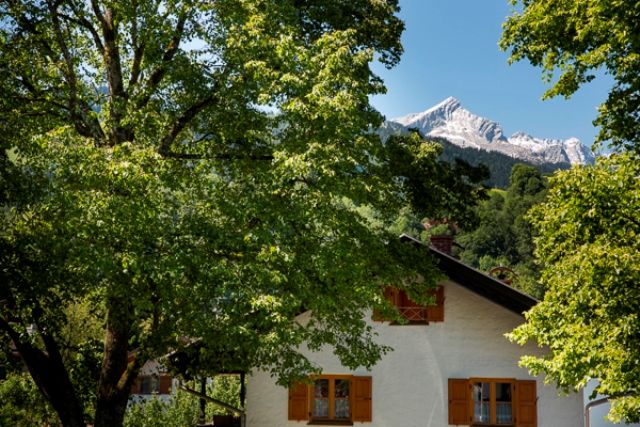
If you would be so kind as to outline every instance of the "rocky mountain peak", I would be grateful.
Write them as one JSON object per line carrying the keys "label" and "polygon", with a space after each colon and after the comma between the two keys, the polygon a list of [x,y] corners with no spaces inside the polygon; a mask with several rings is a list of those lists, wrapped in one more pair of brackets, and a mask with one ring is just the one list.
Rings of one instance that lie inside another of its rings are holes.
{"label": "rocky mountain peak", "polygon": [[594,157],[590,149],[586,147],[576,138],[570,138],[565,140],[538,138],[523,132],[514,133],[510,138],[506,137],[500,124],[485,118],[478,116],[463,108],[459,100],[453,97],[449,97],[436,105],[422,112],[409,114],[391,121],[405,128],[418,128],[423,135],[444,138],[461,147],[471,147],[489,151],[497,151],[510,156],[534,163],[559,163],[586,164],[593,163]]}

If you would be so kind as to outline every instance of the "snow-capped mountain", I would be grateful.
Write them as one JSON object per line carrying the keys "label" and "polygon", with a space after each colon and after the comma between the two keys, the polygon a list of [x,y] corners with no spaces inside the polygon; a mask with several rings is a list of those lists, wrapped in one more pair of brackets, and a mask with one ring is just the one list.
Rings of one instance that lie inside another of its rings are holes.
{"label": "snow-capped mountain", "polygon": [[538,164],[543,163],[556,163],[589,164],[594,163],[594,156],[590,149],[586,147],[576,138],[570,138],[565,140],[537,138],[522,132],[515,133],[509,137],[506,137],[500,124],[476,115],[463,108],[459,101],[452,96],[424,112],[411,114],[391,120],[392,123],[398,124],[405,128],[418,128],[423,135],[444,138],[461,147],[471,147],[491,151],[497,151],[515,158]]}

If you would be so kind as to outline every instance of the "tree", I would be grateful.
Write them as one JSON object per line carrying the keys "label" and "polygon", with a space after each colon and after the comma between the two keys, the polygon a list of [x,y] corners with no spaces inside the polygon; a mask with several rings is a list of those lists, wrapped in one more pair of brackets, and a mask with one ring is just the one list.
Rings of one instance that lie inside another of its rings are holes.
{"label": "tree", "polygon": [[545,80],[551,81],[555,72],[560,72],[559,77],[543,97],[548,98],[560,95],[568,98],[584,84],[594,79],[596,71],[603,70],[613,78],[614,82],[607,99],[599,108],[599,115],[593,124],[601,126],[598,141],[609,141],[619,148],[630,148],[640,152],[640,120],[640,41],[636,36],[640,31],[640,6],[639,2],[599,0],[586,2],[579,0],[510,0],[512,5],[522,5],[522,11],[514,11],[504,24],[500,45],[503,50],[510,50],[510,62],[526,59],[534,65],[543,68]]}
{"label": "tree", "polygon": [[512,285],[540,299],[544,294],[544,288],[536,283],[539,276],[539,268],[534,259],[533,248],[533,235],[531,226],[526,220],[527,210],[544,200],[547,186],[545,179],[537,168],[523,164],[515,164],[512,169],[509,180],[509,185],[506,191],[493,190],[489,199],[480,203],[475,209],[479,222],[477,226],[467,229],[459,236],[458,241],[463,248],[460,254],[462,260],[487,272],[497,266],[507,266],[517,273]]}
{"label": "tree", "polygon": [[[372,305],[384,304],[382,290],[384,283],[404,283],[420,274],[425,289],[434,284],[435,268],[417,251],[357,213],[355,206],[371,206],[386,223],[407,200],[397,186],[404,179],[389,169],[391,153],[369,129],[379,126],[382,117],[369,105],[369,96],[385,89],[368,65],[374,57],[391,67],[399,60],[402,24],[396,16],[397,0],[219,0],[93,1],[71,0],[11,0],[0,3],[0,197],[3,225],[0,231],[0,330],[20,354],[35,383],[66,426],[84,426],[88,420],[97,427],[122,425],[130,388],[143,362],[168,353],[197,348],[200,374],[255,367],[270,370],[284,384],[315,369],[296,349],[303,341],[313,350],[329,344],[347,367],[372,366],[387,348],[377,344],[362,317]],[[83,348],[93,349],[94,337],[68,341],[70,306],[89,303],[92,322],[103,334],[99,358],[81,357]],[[303,325],[291,321],[302,309],[313,310],[315,320]]]}
{"label": "tree", "polygon": [[544,300],[526,314],[526,323],[511,333],[511,339],[521,344],[533,340],[549,349],[548,355],[540,358],[529,356],[522,359],[522,364],[536,374],[543,372],[563,390],[580,389],[592,378],[598,381],[595,392],[608,396],[613,404],[609,415],[613,420],[640,421],[640,316],[640,247],[638,236],[640,229],[637,213],[640,209],[640,163],[635,155],[625,154],[599,159],[594,167],[578,167],[559,173],[551,179],[548,200],[532,209],[531,218],[538,235],[536,239],[536,254],[544,267],[541,280],[547,289]]}

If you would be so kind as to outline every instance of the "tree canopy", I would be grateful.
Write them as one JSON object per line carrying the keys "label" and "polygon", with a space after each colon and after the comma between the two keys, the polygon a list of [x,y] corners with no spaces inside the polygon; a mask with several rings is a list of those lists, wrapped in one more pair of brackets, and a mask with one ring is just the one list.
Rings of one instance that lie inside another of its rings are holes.
{"label": "tree canopy", "polygon": [[598,72],[603,71],[612,77],[614,82],[607,99],[599,108],[599,114],[594,124],[602,127],[597,140],[608,141],[619,148],[630,148],[640,151],[640,50],[640,41],[636,35],[640,32],[640,3],[621,0],[598,0],[592,1],[570,0],[510,0],[512,5],[522,7],[514,11],[504,24],[500,46],[511,53],[510,61],[528,60],[535,66],[543,67],[545,80],[552,81],[555,73],[560,75],[543,97],[547,98],[559,95],[569,97],[584,84],[594,79]]}
{"label": "tree canopy", "polygon": [[[315,369],[297,350],[303,341],[311,350],[331,345],[345,366],[370,366],[388,349],[377,344],[363,319],[369,307],[384,303],[382,288],[385,283],[406,284],[419,275],[427,279],[416,286],[433,286],[436,268],[409,245],[403,245],[385,227],[410,199],[401,185],[411,182],[390,167],[397,156],[372,133],[382,118],[369,104],[369,96],[385,89],[368,65],[375,58],[392,67],[402,53],[397,0],[215,0],[127,0],[8,0],[0,5],[0,200],[3,225],[0,231],[0,332],[19,353],[35,382],[66,426],[121,426],[131,385],[144,361],[184,349],[197,349],[199,374],[257,367],[271,371],[283,384]],[[414,138],[401,149],[422,161],[438,153],[428,144]],[[313,320],[305,325],[291,321],[303,310],[313,310]],[[92,327],[74,328],[74,307],[85,307],[81,323]],[[364,205],[375,210],[379,225],[357,212]]]}
{"label": "tree canopy", "polygon": [[531,225],[526,220],[527,211],[533,206],[543,201],[546,194],[547,186],[546,179],[536,167],[523,164],[517,164],[512,167],[509,186],[506,191],[495,190],[491,192],[488,200],[482,201],[475,209],[479,221],[478,226],[464,229],[456,241],[463,247],[458,256],[465,262],[485,271],[501,266],[511,268],[516,274],[511,285],[541,299],[545,289],[537,283],[539,276],[539,267],[534,258],[533,249],[533,233]]}
{"label": "tree canopy", "polygon": [[612,405],[609,416],[615,420],[640,421],[640,319],[640,247],[639,243],[640,223],[637,214],[640,210],[640,163],[634,155],[625,154],[599,159],[594,167],[578,167],[558,173],[551,179],[548,200],[532,208],[531,219],[538,234],[536,241],[536,254],[543,265],[542,282],[547,290],[544,300],[526,314],[526,322],[511,334],[511,339],[520,343],[532,340],[550,349],[547,357],[524,357],[521,362],[535,374],[543,372],[561,388],[567,390],[583,388],[590,378],[599,381],[595,391],[610,398]]}

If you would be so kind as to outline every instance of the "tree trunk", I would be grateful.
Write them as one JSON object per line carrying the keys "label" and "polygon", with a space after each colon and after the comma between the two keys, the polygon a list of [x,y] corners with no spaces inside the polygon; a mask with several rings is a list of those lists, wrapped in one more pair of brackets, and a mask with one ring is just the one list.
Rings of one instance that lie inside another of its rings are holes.
{"label": "tree trunk", "polygon": [[138,361],[128,362],[128,342],[130,337],[131,319],[131,306],[125,299],[111,298],[109,302],[109,310],[107,318],[105,345],[101,372],[99,380],[94,427],[115,427],[122,426],[129,396],[131,387],[139,369]]}
{"label": "tree trunk", "polygon": [[23,342],[18,334],[4,318],[0,317],[0,330],[4,330],[8,334],[25,364],[32,378],[39,389],[52,406],[58,415],[64,427],[85,427],[83,409],[63,362],[57,344],[53,338],[39,331],[46,348],[47,353],[27,342]]}

